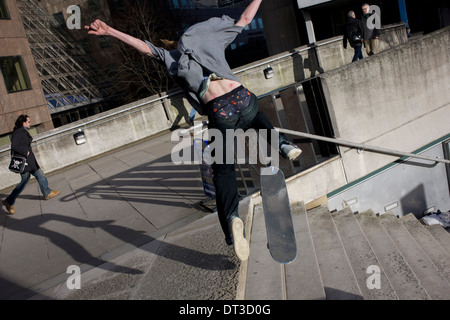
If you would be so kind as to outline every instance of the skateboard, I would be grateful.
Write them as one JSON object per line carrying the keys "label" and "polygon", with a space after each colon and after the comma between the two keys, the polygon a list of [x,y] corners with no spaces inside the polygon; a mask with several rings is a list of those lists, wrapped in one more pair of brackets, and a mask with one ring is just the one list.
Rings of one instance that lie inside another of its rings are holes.
{"label": "skateboard", "polygon": [[294,261],[297,255],[297,249],[290,204],[286,186],[285,178],[283,173],[279,168],[272,166],[261,168],[261,174],[260,179],[262,200],[267,234],[269,251],[273,259],[280,263],[288,263]]}

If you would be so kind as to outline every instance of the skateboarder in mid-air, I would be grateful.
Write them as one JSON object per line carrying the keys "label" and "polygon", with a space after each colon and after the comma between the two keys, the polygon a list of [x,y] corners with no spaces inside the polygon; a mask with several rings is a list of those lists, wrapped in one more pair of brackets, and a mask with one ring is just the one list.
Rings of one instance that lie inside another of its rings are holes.
{"label": "skateboarder in mid-air", "polygon": [[[186,97],[193,107],[202,115],[208,115],[208,127],[220,130],[223,135],[223,163],[212,163],[216,196],[216,203],[220,223],[228,245],[233,245],[238,258],[243,261],[247,259],[249,254],[249,244],[245,238],[243,221],[239,218],[238,209],[239,200],[235,169],[234,163],[226,163],[226,129],[274,129],[267,117],[258,109],[256,96],[243,86],[238,79],[232,72],[225,58],[225,49],[245,27],[252,21],[260,6],[262,0],[253,0],[244,11],[237,22],[227,16],[217,17],[194,25],[187,29],[178,41],[177,48],[169,51],[146,40],[141,40],[119,31],[98,20],[85,27],[92,34],[100,36],[108,35],[114,37],[135,48],[144,54],[156,60],[167,68],[169,75],[178,83],[185,93]],[[281,133],[278,140],[281,156],[292,160],[298,157],[301,151],[298,147],[290,143]]]}

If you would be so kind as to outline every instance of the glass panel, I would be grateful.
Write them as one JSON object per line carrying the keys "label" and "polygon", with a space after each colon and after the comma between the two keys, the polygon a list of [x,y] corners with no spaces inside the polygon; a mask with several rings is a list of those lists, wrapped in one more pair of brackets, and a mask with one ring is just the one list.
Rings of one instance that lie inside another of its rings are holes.
{"label": "glass panel", "polygon": [[10,93],[30,89],[31,89],[31,85],[22,57],[18,56],[12,57],[0,57],[0,66],[3,76],[6,88],[9,94]]}
{"label": "glass panel", "polygon": [[0,19],[10,19],[10,16],[6,5],[5,0],[0,0]]}
{"label": "glass panel", "polygon": [[10,136],[10,132],[9,134],[3,135],[0,136],[0,146],[4,146],[9,144],[11,143]]}
{"label": "glass panel", "polygon": [[92,16],[96,16],[102,14],[102,7],[98,0],[88,0],[88,8],[89,6],[90,13]]}

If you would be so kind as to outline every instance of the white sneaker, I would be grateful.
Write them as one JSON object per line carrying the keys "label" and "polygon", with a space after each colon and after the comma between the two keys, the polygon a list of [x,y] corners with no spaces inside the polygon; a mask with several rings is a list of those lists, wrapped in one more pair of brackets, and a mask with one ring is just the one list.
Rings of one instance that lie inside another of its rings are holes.
{"label": "white sneaker", "polygon": [[285,143],[280,146],[280,151],[282,156],[287,159],[292,161],[299,157],[302,152],[302,150],[295,145]]}
{"label": "white sneaker", "polygon": [[233,237],[233,243],[235,252],[238,257],[241,261],[245,261],[248,259],[250,250],[248,241],[245,239],[244,234],[244,224],[242,220],[242,219],[235,217],[231,222],[231,229]]}

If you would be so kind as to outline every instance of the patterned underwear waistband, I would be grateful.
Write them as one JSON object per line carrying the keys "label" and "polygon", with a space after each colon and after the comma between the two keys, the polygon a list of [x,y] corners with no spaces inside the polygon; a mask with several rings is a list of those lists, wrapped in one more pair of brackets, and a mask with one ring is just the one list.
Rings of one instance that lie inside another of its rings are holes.
{"label": "patterned underwear waistband", "polygon": [[227,118],[237,113],[244,109],[249,105],[251,97],[251,93],[247,89],[242,86],[239,86],[228,93],[214,99],[210,101],[206,104],[207,108],[209,114],[221,118]]}
{"label": "patterned underwear waistband", "polygon": [[225,94],[221,96],[215,98],[206,103],[205,106],[208,107],[211,105],[212,105],[217,101],[223,99],[225,99],[230,96],[237,93],[238,92],[243,89],[247,89],[241,85],[242,86],[240,86]]}

